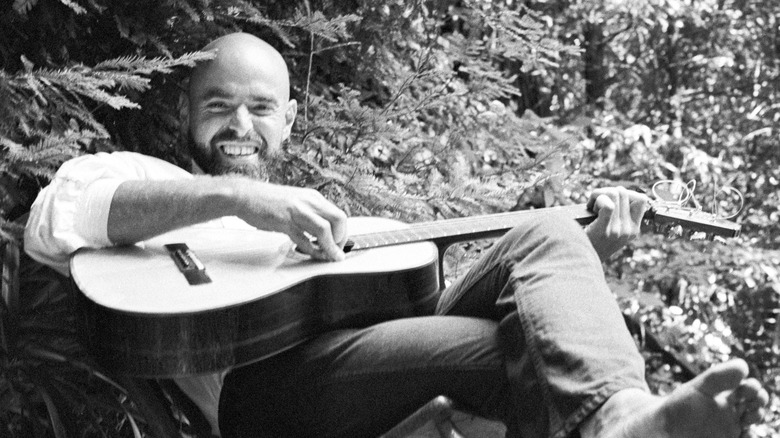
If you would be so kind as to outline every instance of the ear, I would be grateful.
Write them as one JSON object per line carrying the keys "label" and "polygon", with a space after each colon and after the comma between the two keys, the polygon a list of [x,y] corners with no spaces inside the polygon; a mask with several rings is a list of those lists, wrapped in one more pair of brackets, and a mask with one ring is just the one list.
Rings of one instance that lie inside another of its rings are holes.
{"label": "ear", "polygon": [[287,108],[285,112],[285,124],[282,141],[286,140],[290,137],[292,128],[297,114],[297,102],[295,99],[291,99],[287,104]]}

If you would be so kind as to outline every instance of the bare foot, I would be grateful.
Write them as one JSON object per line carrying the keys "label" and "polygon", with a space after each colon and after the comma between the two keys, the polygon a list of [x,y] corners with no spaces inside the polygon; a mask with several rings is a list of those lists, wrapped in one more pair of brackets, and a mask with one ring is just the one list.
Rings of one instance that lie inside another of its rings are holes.
{"label": "bare foot", "polygon": [[743,360],[733,360],[713,367],[674,390],[669,396],[663,397],[654,396],[638,389],[628,389],[617,392],[580,428],[582,438],[738,438],[747,426],[762,420],[764,407],[768,402],[768,394],[754,378],[747,379],[748,367]]}

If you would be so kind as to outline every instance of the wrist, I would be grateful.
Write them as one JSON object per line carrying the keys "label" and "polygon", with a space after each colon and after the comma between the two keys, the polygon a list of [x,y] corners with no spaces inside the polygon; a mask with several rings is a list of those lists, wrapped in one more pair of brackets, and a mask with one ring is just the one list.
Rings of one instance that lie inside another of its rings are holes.
{"label": "wrist", "polygon": [[223,186],[219,191],[220,202],[222,206],[223,216],[235,215],[256,228],[265,229],[280,221],[280,210],[285,199],[285,192],[280,190],[280,186],[244,177],[232,176],[223,178]]}
{"label": "wrist", "polygon": [[249,204],[252,199],[252,187],[256,182],[243,177],[233,176],[222,176],[218,177],[213,177],[213,197],[206,202],[212,202],[221,211],[223,216],[232,216],[245,217],[250,208]]}

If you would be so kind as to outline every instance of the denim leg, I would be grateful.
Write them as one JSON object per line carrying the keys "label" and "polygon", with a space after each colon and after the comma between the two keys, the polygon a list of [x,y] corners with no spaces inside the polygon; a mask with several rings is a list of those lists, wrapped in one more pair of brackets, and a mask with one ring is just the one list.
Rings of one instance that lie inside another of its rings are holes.
{"label": "denim leg", "polygon": [[509,413],[517,411],[510,401],[504,361],[498,338],[498,322],[483,319],[453,316],[430,316],[390,321],[363,329],[343,330],[326,333],[302,345],[263,361],[233,370],[226,378],[220,399],[219,421],[222,437],[375,437],[388,430],[436,396],[447,395],[464,407],[487,417],[510,421]]}
{"label": "denim leg", "polygon": [[582,229],[571,219],[549,215],[518,227],[499,240],[466,275],[443,292],[437,307],[437,314],[478,316],[498,321],[508,376],[524,436],[566,437],[576,430],[579,424],[617,390],[628,388],[646,388],[643,361],[626,327],[616,302],[606,284],[599,259]]}

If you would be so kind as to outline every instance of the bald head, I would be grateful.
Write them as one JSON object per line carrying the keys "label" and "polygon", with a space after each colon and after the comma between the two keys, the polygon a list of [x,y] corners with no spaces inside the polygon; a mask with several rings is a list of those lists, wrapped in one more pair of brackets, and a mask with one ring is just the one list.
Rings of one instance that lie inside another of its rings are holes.
{"label": "bald head", "polygon": [[215,52],[215,58],[199,64],[192,72],[187,96],[188,128],[193,157],[201,168],[209,173],[242,173],[267,178],[267,165],[277,157],[283,141],[289,138],[297,110],[297,103],[289,97],[289,75],[286,63],[278,51],[257,37],[242,32],[219,37],[203,49]]}
{"label": "bald head", "polygon": [[289,74],[286,63],[280,53],[268,43],[248,33],[234,33],[217,38],[202,49],[206,51],[215,51],[215,58],[197,65],[193,71],[190,80],[190,93],[203,87],[203,82],[215,78],[226,78],[235,77],[239,80],[247,80],[258,74],[263,74],[273,79],[272,84],[277,86],[285,99],[289,99]]}

